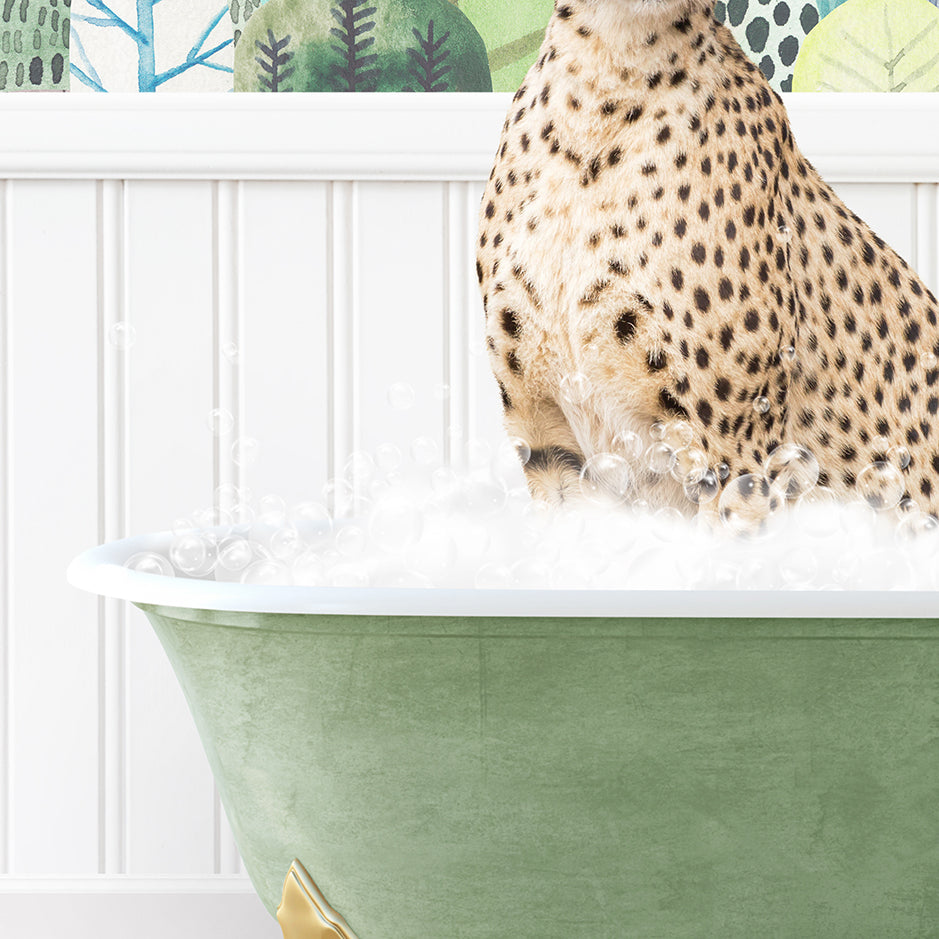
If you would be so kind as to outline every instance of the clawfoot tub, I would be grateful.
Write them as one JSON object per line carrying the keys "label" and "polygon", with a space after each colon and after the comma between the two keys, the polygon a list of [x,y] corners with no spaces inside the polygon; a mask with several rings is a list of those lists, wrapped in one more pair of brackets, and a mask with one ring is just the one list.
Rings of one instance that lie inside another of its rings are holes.
{"label": "clawfoot tub", "polygon": [[135,552],[164,548],[170,536],[147,536],[95,548],[74,561],[68,577],[78,587],[133,601],[145,611],[165,648],[188,700],[249,874],[268,911],[279,916],[287,939],[544,939],[650,937],[922,937],[939,935],[939,610],[935,594],[871,593],[355,590],[244,586],[137,573],[121,566]]}

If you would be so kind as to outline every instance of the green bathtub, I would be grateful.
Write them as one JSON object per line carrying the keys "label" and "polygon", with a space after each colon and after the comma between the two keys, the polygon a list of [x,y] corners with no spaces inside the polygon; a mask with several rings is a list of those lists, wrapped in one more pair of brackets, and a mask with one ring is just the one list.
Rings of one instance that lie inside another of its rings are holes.
{"label": "green bathtub", "polygon": [[298,858],[355,939],[600,939],[706,937],[872,937],[939,937],[939,604],[934,594],[822,593],[355,591],[257,587],[156,578],[122,569],[121,558],[157,545],[156,537],[116,543],[83,555],[69,572],[77,586],[133,600],[148,614],[184,688],[250,877],[268,910],[276,912],[291,862]]}

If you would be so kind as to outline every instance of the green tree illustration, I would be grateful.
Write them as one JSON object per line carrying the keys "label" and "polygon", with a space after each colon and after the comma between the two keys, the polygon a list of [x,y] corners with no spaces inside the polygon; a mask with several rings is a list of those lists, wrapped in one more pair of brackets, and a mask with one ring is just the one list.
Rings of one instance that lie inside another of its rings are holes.
{"label": "green tree illustration", "polygon": [[[430,19],[426,38],[416,27],[412,31],[418,43],[418,48],[408,47],[408,53],[413,61],[409,73],[417,85],[419,90],[425,92],[442,92],[448,90],[449,85],[444,77],[452,70],[452,66],[445,63],[451,52],[443,47],[451,35],[449,30],[435,40],[434,33],[434,20]],[[403,91],[413,91],[412,86],[406,86]]]}
{"label": "green tree illustration", "polygon": [[284,51],[291,39],[290,34],[278,41],[275,37],[273,31],[268,29],[268,41],[266,45],[259,40],[255,40],[255,45],[265,58],[256,55],[255,59],[266,74],[258,74],[259,84],[271,92],[291,92],[292,88],[282,87],[281,83],[291,76],[295,70],[293,66],[283,68],[293,57],[293,52]]}
{"label": "green tree illustration", "polygon": [[366,7],[367,0],[340,0],[339,6],[331,9],[332,16],[339,23],[339,28],[332,28],[329,33],[340,42],[331,46],[341,60],[332,67],[339,91],[349,92],[364,91],[374,91],[380,72],[375,66],[379,56],[373,53],[363,54],[375,44],[375,37],[365,35],[375,29],[375,19],[368,19],[376,14],[376,6]]}

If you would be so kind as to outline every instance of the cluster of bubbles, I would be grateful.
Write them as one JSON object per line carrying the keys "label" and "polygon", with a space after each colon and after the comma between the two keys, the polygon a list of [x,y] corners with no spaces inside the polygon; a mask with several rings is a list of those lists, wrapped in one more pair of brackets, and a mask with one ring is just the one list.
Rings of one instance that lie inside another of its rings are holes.
{"label": "cluster of bubbles", "polygon": [[[903,469],[910,464],[910,452],[881,440],[886,458],[866,467],[858,476],[854,500],[846,502],[820,483],[816,457],[799,444],[784,444],[770,454],[759,472],[730,479],[727,465],[710,466],[685,420],[654,424],[642,435],[628,431],[614,438],[610,451],[591,455],[579,476],[579,497],[555,508],[530,497],[522,468],[532,456],[528,442],[511,437],[494,448],[484,441],[462,441],[467,461],[459,471],[446,464],[442,447],[434,438],[418,437],[405,454],[392,443],[350,455],[341,474],[326,483],[316,499],[291,505],[273,494],[255,499],[249,491],[228,484],[217,489],[212,505],[174,523],[167,553],[143,552],[127,560],[129,568],[147,573],[250,584],[348,588],[389,587],[619,589],[935,589],[939,587],[939,524],[905,497]],[[670,478],[685,501],[664,507],[647,504],[636,481],[651,474]],[[397,388],[390,401],[405,401],[407,392]]]}

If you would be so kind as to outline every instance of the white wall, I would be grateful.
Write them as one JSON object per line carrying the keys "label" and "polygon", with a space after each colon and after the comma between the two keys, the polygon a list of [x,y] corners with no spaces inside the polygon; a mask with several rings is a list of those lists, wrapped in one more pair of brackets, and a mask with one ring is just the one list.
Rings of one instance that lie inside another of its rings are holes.
{"label": "white wall", "polygon": [[[203,936],[210,921],[231,938],[279,934],[249,890],[192,722],[165,657],[141,614],[121,603],[85,596],[64,584],[65,565],[82,548],[127,534],[169,527],[176,517],[208,504],[218,483],[234,481],[293,499],[314,493],[351,450],[430,434],[450,448],[451,431],[494,439],[501,433],[498,399],[482,349],[482,316],[472,261],[477,206],[508,100],[502,95],[431,101],[392,97],[254,99],[241,96],[69,100],[69,96],[0,96],[0,509],[0,935],[58,936],[65,921],[81,935],[122,936],[137,918],[162,935]],[[933,98],[795,97],[788,99],[801,146],[846,198],[936,289],[939,280],[939,103]],[[234,464],[229,447],[238,433],[261,441],[261,459],[249,471]],[[396,381],[408,381],[418,394],[412,411],[392,410],[385,392]],[[216,439],[205,421],[220,406],[234,414],[236,431]],[[137,342],[124,353],[108,341],[117,322],[133,325]],[[223,351],[237,343],[241,362],[233,366]]]}

